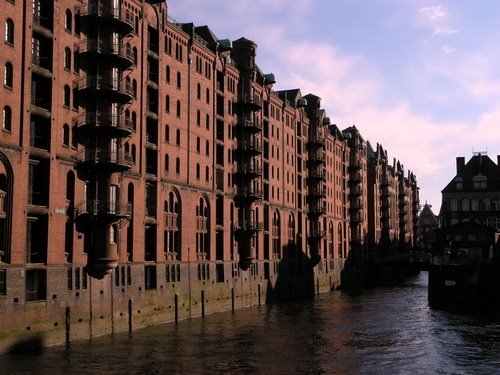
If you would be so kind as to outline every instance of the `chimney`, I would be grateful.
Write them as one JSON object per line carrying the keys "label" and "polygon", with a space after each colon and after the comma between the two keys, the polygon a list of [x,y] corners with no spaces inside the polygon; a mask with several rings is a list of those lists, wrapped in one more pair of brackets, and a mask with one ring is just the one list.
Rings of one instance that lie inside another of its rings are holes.
{"label": "chimney", "polygon": [[465,158],[463,157],[457,157],[456,159],[456,163],[457,175],[461,174],[462,171],[465,164]]}

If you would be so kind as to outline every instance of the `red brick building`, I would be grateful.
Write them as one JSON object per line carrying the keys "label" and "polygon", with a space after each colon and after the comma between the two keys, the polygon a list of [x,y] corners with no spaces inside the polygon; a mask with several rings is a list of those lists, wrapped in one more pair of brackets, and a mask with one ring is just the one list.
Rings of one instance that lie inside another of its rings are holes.
{"label": "red brick building", "polygon": [[[48,342],[60,342],[262,303],[270,297],[291,298],[328,290],[340,283],[340,273],[355,241],[368,252],[368,215],[380,215],[368,209],[366,142],[357,134],[352,138],[331,124],[318,96],[311,94],[302,97],[300,90],[273,91],[274,74],[263,74],[255,60],[257,44],[244,38],[233,41],[218,39],[208,27],[177,23],[169,18],[166,2],[121,0],[80,1],[76,0],[44,1],[6,1],[2,15],[4,48],[0,60],[5,82],[1,88],[2,128],[0,139],[0,295],[1,332],[8,328],[10,333],[0,345],[3,349],[14,339],[42,331]],[[416,184],[413,177],[403,178],[399,166],[385,171],[392,176],[395,197],[412,195],[414,205]],[[413,234],[411,226],[398,222],[390,236],[408,241]],[[362,163],[363,178],[357,178],[358,163]]]}

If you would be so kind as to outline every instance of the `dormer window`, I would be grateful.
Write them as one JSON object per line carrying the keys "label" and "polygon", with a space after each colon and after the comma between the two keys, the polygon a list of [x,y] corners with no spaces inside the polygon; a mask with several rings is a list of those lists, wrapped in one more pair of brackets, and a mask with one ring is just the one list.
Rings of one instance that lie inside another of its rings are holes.
{"label": "dormer window", "polygon": [[455,183],[455,189],[457,190],[461,190],[459,191],[463,190],[463,178],[461,177],[456,177],[454,181]]}
{"label": "dormer window", "polygon": [[473,177],[473,190],[486,190],[487,188],[487,177],[479,173],[479,174]]}

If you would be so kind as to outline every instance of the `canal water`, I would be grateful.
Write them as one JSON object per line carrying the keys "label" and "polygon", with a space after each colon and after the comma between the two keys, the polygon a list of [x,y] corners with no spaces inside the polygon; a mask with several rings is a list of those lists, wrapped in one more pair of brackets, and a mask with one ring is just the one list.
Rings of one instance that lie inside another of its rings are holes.
{"label": "canal water", "polygon": [[53,347],[36,356],[8,355],[0,357],[0,374],[67,374],[319,374],[500,374],[500,314],[446,312],[430,309],[427,302],[427,272],[422,274],[402,285],[372,289],[354,294],[339,292],[321,295],[310,301],[258,307],[218,314],[173,324],[152,327],[129,334],[125,333],[71,344],[71,348]]}

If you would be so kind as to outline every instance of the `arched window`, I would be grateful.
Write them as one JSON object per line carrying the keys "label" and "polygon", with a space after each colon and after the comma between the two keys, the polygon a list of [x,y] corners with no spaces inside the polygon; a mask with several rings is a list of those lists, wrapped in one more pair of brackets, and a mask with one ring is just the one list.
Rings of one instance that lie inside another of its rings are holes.
{"label": "arched window", "polygon": [[170,75],[170,67],[168,64],[166,67],[166,82],[169,83],[170,83],[171,80]]}
{"label": "arched window", "polygon": [[3,110],[2,119],[2,123],[3,129],[7,131],[11,131],[12,129],[12,111],[10,107],[9,106],[5,106]]}
{"label": "arched window", "polygon": [[342,226],[339,222],[337,233],[338,231],[337,242],[337,248],[338,258],[342,258],[343,257],[342,240]]}
{"label": "arched window", "polygon": [[458,211],[458,201],[455,199],[451,199],[450,202],[450,211],[455,212],[453,211]]}
{"label": "arched window", "polygon": [[165,141],[169,143],[170,141],[170,131],[168,123],[166,126],[165,124]]}
{"label": "arched window", "polygon": [[469,211],[470,207],[469,206],[469,200],[467,199],[463,199],[462,202],[462,211]]}
{"label": "arched window", "polygon": [[178,156],[176,159],[176,174],[180,174],[180,160]]}
{"label": "arched window", "polygon": [[134,65],[137,65],[138,59],[138,52],[136,47],[133,47],[132,52],[133,50],[133,59]]}
{"label": "arched window", "polygon": [[135,111],[133,111],[132,114],[132,129],[135,131],[137,127],[137,116]]}
{"label": "arched window", "polygon": [[69,107],[71,102],[70,99],[70,94],[71,90],[69,86],[67,85],[65,85],[64,88],[63,101],[63,105],[67,107]]}
{"label": "arched window", "polygon": [[205,168],[205,179],[207,183],[209,180],[209,168],[207,165]]}
{"label": "arched window", "polygon": [[473,198],[471,201],[471,210],[474,211],[478,211],[479,209],[479,200],[477,198]]}
{"label": "arched window", "polygon": [[200,147],[201,149],[200,142],[200,137],[197,137],[196,142],[196,152],[199,153],[200,153]]}
{"label": "arched window", "polygon": [[197,99],[200,99],[201,97],[201,86],[199,82],[197,85]]}
{"label": "arched window", "polygon": [[76,49],[74,52],[73,50],[73,68],[74,72],[79,72],[79,53]]}
{"label": "arched window", "polygon": [[137,98],[137,81],[135,79],[132,81],[132,85],[133,97],[136,98]]}
{"label": "arched window", "polygon": [[197,115],[196,120],[197,126],[200,126],[201,124],[201,114],[200,110],[197,110]]}
{"label": "arched window", "polygon": [[198,179],[199,181],[200,177],[200,165],[198,162],[196,165],[196,179]]}
{"label": "arched window", "polygon": [[168,114],[170,111],[170,96],[168,95],[166,95],[165,100],[165,110]]}
{"label": "arched window", "polygon": [[167,154],[165,154],[164,161],[165,167],[164,167],[167,172],[169,171],[169,155]]}
{"label": "arched window", "polygon": [[68,8],[65,13],[65,30],[71,32],[72,30],[72,14],[70,10]]}
{"label": "arched window", "polygon": [[206,155],[209,156],[209,142],[210,141],[206,140]]}
{"label": "arched window", "polygon": [[181,104],[180,100],[177,100],[176,107],[176,116],[180,118],[181,116]]}
{"label": "arched window", "polygon": [[483,209],[484,211],[488,211],[491,210],[491,200],[489,198],[485,198],[484,200],[483,198]]}
{"label": "arched window", "polygon": [[131,152],[132,162],[135,163],[136,161],[136,148],[135,144],[132,144],[131,147]]}
{"label": "arched window", "polygon": [[209,130],[210,128],[210,118],[209,114],[206,114],[206,129]]}
{"label": "arched window", "polygon": [[181,73],[179,72],[177,72],[177,88],[180,89],[181,89]]}
{"label": "arched window", "polygon": [[13,65],[9,62],[8,61],[5,65],[4,72],[4,86],[10,88],[12,88],[13,84]]}
{"label": "arched window", "polygon": [[201,197],[197,206],[196,207],[196,251],[200,259],[210,259],[209,226],[209,208],[207,202],[205,198]]}
{"label": "arched window", "polygon": [[73,93],[73,102],[72,100],[73,109],[78,110],[79,104],[79,92],[77,87],[76,87],[72,89]]}
{"label": "arched window", "polygon": [[334,227],[333,222],[330,222],[329,226],[328,243],[328,252],[329,258],[333,259],[334,257]]}
{"label": "arched window", "polygon": [[206,90],[206,103],[209,104],[210,102],[210,91],[208,87]]}
{"label": "arched window", "polygon": [[64,68],[69,70],[70,68],[71,70],[71,51],[67,46],[64,51]]}
{"label": "arched window", "polygon": [[6,20],[5,27],[5,42],[12,45],[14,44],[14,22],[10,18]]}
{"label": "arched window", "polygon": [[[164,233],[164,249],[167,261],[170,260],[180,260],[181,250],[181,219],[180,204],[177,195],[170,191],[164,204],[165,208],[164,208],[166,215],[166,229]],[[167,281],[179,281],[178,277],[172,277],[174,272],[168,272],[170,277],[167,277]],[[168,271],[173,270],[173,268],[169,268]]]}
{"label": "arched window", "polygon": [[179,146],[180,146],[181,140],[180,129],[177,129],[176,132],[176,145]]}
{"label": "arched window", "polygon": [[62,142],[64,146],[69,146],[69,136],[70,138],[69,131],[69,126],[68,124],[64,124],[63,127],[63,137]]}
{"label": "arched window", "polygon": [[280,221],[280,217],[278,211],[276,210],[273,215],[272,222],[272,247],[273,259],[281,259],[281,249],[280,232],[281,228]]}
{"label": "arched window", "polygon": [[76,126],[73,126],[71,130],[71,145],[73,148],[77,148],[78,141],[77,137],[77,133]]}

